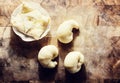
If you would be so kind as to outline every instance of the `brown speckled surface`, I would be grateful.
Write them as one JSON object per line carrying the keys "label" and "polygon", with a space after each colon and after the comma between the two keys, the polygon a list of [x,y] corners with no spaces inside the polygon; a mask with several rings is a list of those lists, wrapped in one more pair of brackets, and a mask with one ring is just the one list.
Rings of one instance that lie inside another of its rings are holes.
{"label": "brown speckled surface", "polygon": [[[34,83],[118,83],[120,78],[120,5],[119,7],[120,1],[118,0],[31,0],[39,3],[48,11],[50,15],[52,20],[51,25],[51,30],[49,34],[44,38],[40,40],[35,42],[31,42],[27,43],[21,40],[12,30],[10,26],[11,26],[9,22],[11,13],[17,5],[21,3],[20,0],[16,1],[16,0],[4,0],[0,1],[0,83],[7,83],[11,82],[16,83],[16,82],[29,83],[27,82]],[[42,68],[37,59],[37,55],[40,48],[48,44],[52,44],[58,47],[59,51],[59,57],[55,59],[58,61],[58,66],[54,69],[46,69]],[[73,19],[77,21],[81,26],[80,31],[73,31],[74,33],[74,40],[70,43],[65,45],[57,41],[56,36],[56,32],[57,28],[64,20],[68,20],[69,19]],[[65,57],[68,52],[72,51],[74,50],[79,51],[83,53],[85,57],[85,62],[81,70],[77,73],[73,75],[69,74],[64,68],[63,63]]]}

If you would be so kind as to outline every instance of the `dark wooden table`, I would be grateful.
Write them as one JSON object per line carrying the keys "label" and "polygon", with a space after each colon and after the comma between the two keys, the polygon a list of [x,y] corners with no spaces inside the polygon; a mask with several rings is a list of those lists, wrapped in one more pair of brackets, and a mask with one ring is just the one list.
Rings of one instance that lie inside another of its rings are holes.
{"label": "dark wooden table", "polygon": [[[13,31],[11,27],[10,21],[10,17],[11,13],[17,5],[21,3],[19,0],[18,1],[12,0],[6,0],[0,2],[0,83],[7,83],[11,82],[16,83],[16,82],[29,83],[27,82],[34,83],[118,83],[120,78],[120,5],[120,1],[118,0],[63,0],[33,0],[36,2],[41,3],[39,4],[48,11],[50,15],[52,20],[51,25],[51,29],[48,35],[42,39],[38,41],[32,42],[25,42],[20,39]],[[40,50],[43,46],[51,44],[56,45],[59,50],[59,57],[57,58],[58,64],[57,68],[51,69],[46,69],[42,68],[37,59],[37,55]],[[73,19],[77,21],[81,26],[79,31],[74,31],[74,39],[71,43],[67,44],[63,44],[57,41],[56,36],[56,31],[59,25],[64,21],[69,19]],[[63,64],[64,59],[67,53],[74,50],[79,51],[83,53],[85,57],[85,62],[81,70],[77,73],[73,75],[67,72],[64,67]]]}

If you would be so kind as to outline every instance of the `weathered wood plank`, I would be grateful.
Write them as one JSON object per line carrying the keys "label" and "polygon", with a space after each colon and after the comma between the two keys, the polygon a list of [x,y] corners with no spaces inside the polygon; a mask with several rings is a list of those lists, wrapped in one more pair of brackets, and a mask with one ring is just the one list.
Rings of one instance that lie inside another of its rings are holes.
{"label": "weathered wood plank", "polygon": [[[119,57],[120,51],[120,11],[119,0],[32,0],[39,3],[48,11],[50,15],[52,20],[50,33],[44,38],[36,42],[28,43],[25,42],[20,39],[12,30],[10,26],[11,26],[9,22],[10,20],[10,16],[12,12],[17,5],[21,3],[19,0],[18,1],[14,0],[5,0],[0,2],[0,56],[0,82],[4,82],[14,81],[12,82],[22,81],[34,83],[52,83],[57,82],[64,83],[66,82],[71,83],[69,82],[75,83],[84,82],[82,83],[88,82],[93,83],[100,82],[102,83],[107,82],[103,80],[106,79],[110,79],[108,82],[112,82],[114,81],[111,79],[116,79],[115,82],[117,83],[120,78],[120,69],[119,71],[120,65],[119,61],[120,59],[120,55]],[[58,67],[52,70],[45,69],[41,67],[37,59],[37,55],[40,48],[48,44],[52,44],[57,46],[59,50],[59,54],[58,61],[59,62]],[[81,24],[80,32],[75,32],[74,39],[74,41],[69,44],[65,45],[58,42],[55,35],[56,33],[57,27],[64,21],[69,19],[74,19],[80,24]],[[82,67],[81,71],[74,75],[72,75],[65,71],[63,64],[64,59],[67,53],[74,50],[79,51],[80,51],[84,54],[85,58],[85,63]],[[94,79],[98,79],[99,80],[94,80]]]}

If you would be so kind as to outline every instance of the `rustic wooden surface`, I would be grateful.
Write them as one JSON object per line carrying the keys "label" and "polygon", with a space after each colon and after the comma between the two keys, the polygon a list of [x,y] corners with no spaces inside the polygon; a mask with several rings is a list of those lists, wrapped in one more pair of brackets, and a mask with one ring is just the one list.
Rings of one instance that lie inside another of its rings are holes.
{"label": "rustic wooden surface", "polygon": [[[120,0],[31,0],[37,2],[42,6],[48,11],[50,15],[52,20],[51,29],[50,33],[44,38],[38,41],[34,42],[27,43],[23,41],[16,35],[14,33],[11,28],[10,19],[11,12],[15,9],[17,5],[21,3],[20,0],[0,0],[0,83],[14,82],[37,83],[118,83],[120,78]],[[37,55],[40,48],[48,44],[52,44],[57,46],[59,50],[59,57],[55,60],[57,60],[59,64],[58,65],[55,69],[50,69],[52,70],[42,68],[39,63],[37,59]],[[68,20],[69,19],[73,19],[77,21],[81,26],[80,31],[74,31],[74,40],[70,43],[66,45],[63,44],[57,41],[56,36],[55,36],[57,28],[64,20]],[[76,74],[72,75],[65,71],[63,64],[64,59],[67,53],[74,50],[79,51],[80,51],[84,54],[85,58],[85,62],[83,66],[82,67],[81,71]]]}

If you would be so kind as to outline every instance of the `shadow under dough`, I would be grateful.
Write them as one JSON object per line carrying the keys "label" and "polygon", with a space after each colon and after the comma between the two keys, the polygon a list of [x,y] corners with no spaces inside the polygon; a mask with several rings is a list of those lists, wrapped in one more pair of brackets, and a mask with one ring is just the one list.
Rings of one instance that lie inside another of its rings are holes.
{"label": "shadow under dough", "polygon": [[66,74],[65,79],[65,83],[85,83],[85,81],[87,78],[86,73],[86,69],[84,64],[83,64],[80,71],[74,74],[69,73],[66,69],[65,72],[65,76]]}
{"label": "shadow under dough", "polygon": [[[42,67],[40,63],[39,64],[39,68],[38,66],[39,70],[38,68],[39,72],[39,79],[45,82],[49,82],[54,80],[57,72],[58,64],[55,68],[51,69]],[[58,62],[58,59],[60,57],[58,57],[53,60],[54,62],[54,60]]]}
{"label": "shadow under dough", "polygon": [[19,55],[22,56],[29,58],[35,58],[36,56],[37,55],[38,55],[39,50],[44,46],[48,44],[50,40],[50,37],[45,37],[39,40],[30,42],[26,42],[22,40],[19,36],[15,34],[13,30],[11,30],[11,39],[10,44],[11,50],[13,50],[19,57]]}

